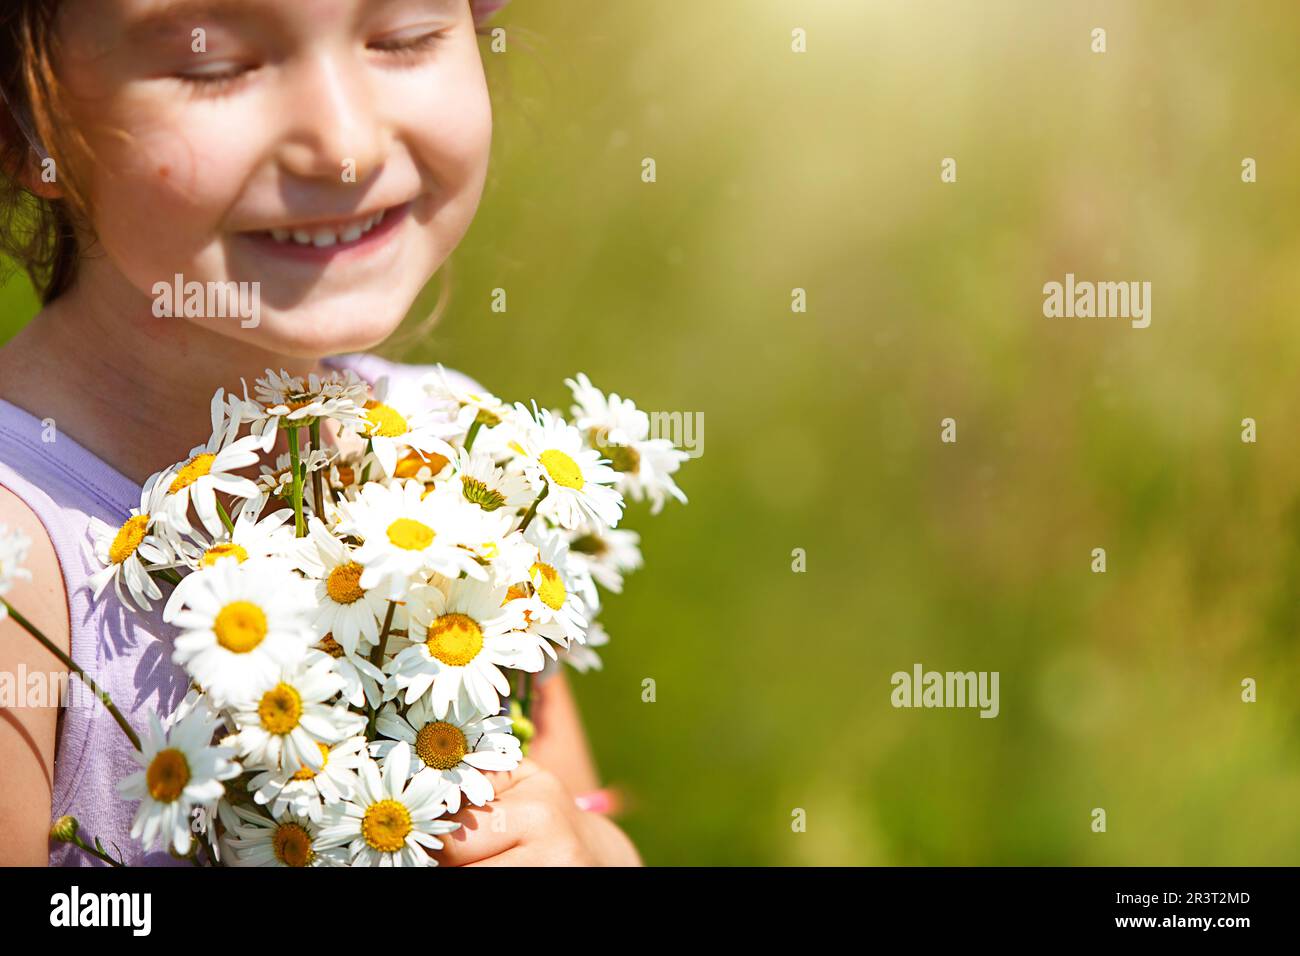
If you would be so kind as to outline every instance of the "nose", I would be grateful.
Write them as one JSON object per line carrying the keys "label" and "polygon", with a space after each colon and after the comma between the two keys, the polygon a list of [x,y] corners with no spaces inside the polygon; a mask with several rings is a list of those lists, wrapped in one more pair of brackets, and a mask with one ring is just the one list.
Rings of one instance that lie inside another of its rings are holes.
{"label": "nose", "polygon": [[286,104],[291,130],[280,151],[280,165],[291,175],[303,178],[363,182],[382,165],[389,148],[391,130],[380,113],[363,68],[350,64],[346,56],[323,53],[306,63],[295,78],[289,100]]}

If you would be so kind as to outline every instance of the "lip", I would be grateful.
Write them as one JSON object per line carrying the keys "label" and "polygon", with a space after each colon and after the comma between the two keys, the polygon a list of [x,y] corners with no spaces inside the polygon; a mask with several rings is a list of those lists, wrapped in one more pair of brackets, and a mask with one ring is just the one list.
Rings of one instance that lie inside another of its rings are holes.
{"label": "lip", "polygon": [[410,200],[400,205],[384,208],[382,221],[358,239],[349,243],[338,243],[328,246],[301,245],[292,241],[278,242],[269,235],[269,231],[242,232],[239,236],[254,245],[260,255],[279,260],[321,264],[330,262],[365,258],[376,253],[387,242],[408,216],[414,201]]}

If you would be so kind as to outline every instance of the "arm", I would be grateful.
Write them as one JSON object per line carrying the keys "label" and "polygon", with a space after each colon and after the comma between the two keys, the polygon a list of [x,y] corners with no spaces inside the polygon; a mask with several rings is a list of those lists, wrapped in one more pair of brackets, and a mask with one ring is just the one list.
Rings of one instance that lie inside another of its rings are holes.
{"label": "arm", "polygon": [[[0,866],[44,866],[48,863],[58,706],[57,702],[38,708],[0,707],[0,809]],[[33,579],[16,583],[4,598],[66,653],[70,642],[70,626],[62,574],[53,546],[38,519],[13,493],[0,486],[0,523],[25,534],[33,542],[27,565]],[[22,691],[17,682],[23,668],[26,673],[64,673],[63,665],[10,618],[0,621],[0,674],[16,695]]]}

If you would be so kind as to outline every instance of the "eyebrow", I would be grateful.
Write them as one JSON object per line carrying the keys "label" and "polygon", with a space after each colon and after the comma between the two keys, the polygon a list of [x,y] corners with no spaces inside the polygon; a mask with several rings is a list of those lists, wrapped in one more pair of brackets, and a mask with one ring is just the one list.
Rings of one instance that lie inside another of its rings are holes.
{"label": "eyebrow", "polygon": [[132,37],[149,37],[181,30],[188,34],[195,28],[218,22],[264,20],[276,17],[277,12],[263,0],[169,0],[128,21],[125,32]]}

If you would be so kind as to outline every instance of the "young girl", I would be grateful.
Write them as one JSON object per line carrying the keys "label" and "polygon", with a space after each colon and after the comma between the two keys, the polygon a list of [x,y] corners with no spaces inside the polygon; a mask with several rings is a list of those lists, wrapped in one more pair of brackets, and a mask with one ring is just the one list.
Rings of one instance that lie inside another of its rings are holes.
{"label": "young girl", "polygon": [[[421,290],[463,237],[479,203],[489,155],[492,114],[475,29],[501,0],[10,0],[0,18],[0,248],[27,268],[43,298],[42,312],[0,353],[0,524],[31,537],[30,580],[17,583],[6,597],[107,689],[134,727],[174,708],[186,689],[160,618],[127,615],[110,591],[97,603],[87,591],[86,527],[93,517],[117,526],[139,501],[139,485],[208,432],[211,393],[274,369],[304,376],[329,364],[409,390],[424,371],[360,354],[393,333]],[[140,855],[129,836],[133,807],[116,796],[115,783],[134,769],[129,744],[102,706],[0,709],[0,865],[94,864],[88,854],[46,842],[51,820],[71,813],[89,834],[122,848],[128,863],[177,863],[164,854]],[[607,818],[579,809],[574,797],[598,786],[581,726],[563,676],[554,676],[541,687],[531,756],[515,772],[495,775],[496,801],[453,816],[461,825],[438,855],[441,864],[635,864],[635,848]],[[158,317],[154,286],[176,280],[242,284],[255,291],[255,313],[208,318]],[[59,672],[60,664],[10,621],[0,621],[0,673]]]}

